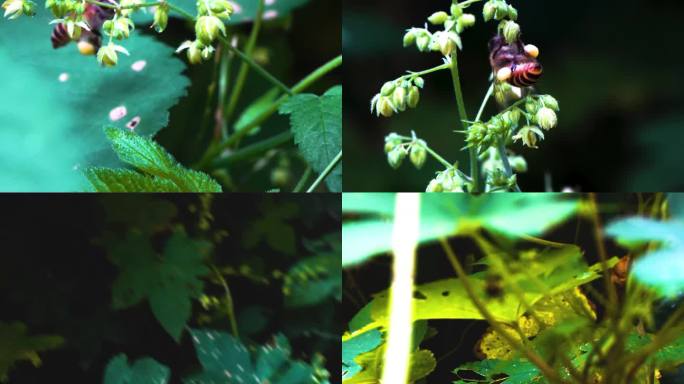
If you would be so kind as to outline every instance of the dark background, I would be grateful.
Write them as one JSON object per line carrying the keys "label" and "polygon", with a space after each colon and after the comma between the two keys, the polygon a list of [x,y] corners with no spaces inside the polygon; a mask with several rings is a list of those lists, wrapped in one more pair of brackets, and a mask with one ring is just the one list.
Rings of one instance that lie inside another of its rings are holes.
{"label": "dark background", "polygon": [[[475,353],[475,347],[488,326],[486,321],[468,320],[428,320],[428,327],[436,330],[437,334],[421,343],[421,348],[432,350],[437,361],[436,370],[426,378],[426,384],[439,383],[450,383],[458,378],[451,372],[464,363],[479,360]],[[388,289],[391,282],[391,257],[377,256],[361,266],[345,269],[343,276],[344,292],[342,307],[342,320],[345,326],[361,308],[373,299],[373,295]],[[599,262],[592,222],[586,219],[574,217],[540,237],[547,240],[566,243],[573,243],[579,246],[585,254],[585,258],[590,265]],[[432,243],[423,245],[419,248],[416,266],[416,285],[449,278],[455,278],[456,274],[439,244]],[[598,194],[597,201],[599,205],[601,222],[605,224],[616,219],[636,214],[638,206],[637,196],[624,194]],[[456,237],[449,240],[458,255],[474,255],[477,261],[481,256],[481,250],[470,238]],[[608,238],[605,243],[607,255],[622,257],[628,252]],[[658,307],[655,316],[660,325],[676,306],[670,303]],[[680,367],[678,377],[669,372],[662,381],[663,384],[678,384],[684,377],[684,367]],[[603,280],[599,279],[591,283],[598,292],[604,292]],[[595,305],[600,320],[604,309],[588,293],[588,297]],[[543,248],[523,241],[522,245],[536,249]],[[683,305],[683,297],[677,305]],[[465,263],[465,257],[460,257],[461,261]]]}
{"label": "dark background", "polygon": [[[3,219],[0,230],[3,252],[0,262],[0,322],[11,323],[17,321],[26,323],[28,335],[50,334],[62,336],[66,341],[61,347],[39,353],[44,364],[36,369],[27,361],[19,361],[9,373],[9,383],[98,383],[103,381],[104,368],[110,359],[121,352],[127,354],[130,363],[147,355],[170,367],[173,383],[180,383],[181,378],[200,369],[189,334],[185,331],[179,344],[175,343],[154,317],[147,302],[119,311],[111,309],[111,286],[118,274],[118,268],[110,263],[105,250],[92,241],[112,226],[106,223],[104,204],[115,204],[125,199],[151,202],[170,201],[179,211],[175,223],[182,223],[191,235],[196,229],[197,215],[189,212],[188,207],[199,203],[196,195],[145,196],[141,195],[25,195],[6,195],[0,202]],[[213,227],[227,230],[229,235],[213,252],[212,260],[218,267],[250,264],[255,272],[279,269],[285,271],[298,260],[310,253],[303,248],[302,239],[313,239],[339,230],[340,197],[336,195],[281,195],[215,195],[213,206],[215,219]],[[250,305],[268,309],[266,326],[248,338],[261,345],[277,332],[284,332],[293,346],[293,358],[310,361],[314,352],[323,353],[334,383],[341,356],[338,338],[303,335],[301,329],[316,330],[337,336],[341,332],[337,318],[337,302],[330,300],[316,306],[292,310],[283,307],[282,281],[274,280],[268,285],[256,284],[245,278],[234,277],[229,282],[238,316]],[[240,237],[248,224],[265,215],[258,207],[265,199],[272,199],[275,204],[295,202],[299,207],[299,216],[290,220],[297,237],[297,252],[293,255],[278,253],[263,244],[252,250],[245,250]],[[204,293],[223,297],[223,288],[205,279]],[[224,317],[215,323],[200,326],[229,332],[228,321]],[[193,299],[193,313],[187,326],[197,327],[196,319],[202,307]]]}
{"label": "dark background", "polygon": [[[682,103],[684,99],[682,70],[684,29],[680,28],[684,3],[676,0],[652,1],[643,0],[569,2],[528,0],[508,2],[517,8],[524,41],[539,46],[544,72],[536,91],[553,95],[560,103],[559,123],[535,151],[517,143],[513,148],[527,159],[530,170],[518,178],[522,191],[543,191],[545,173],[550,174],[554,191],[569,186],[582,191],[671,191],[684,189],[684,175],[680,171],[680,149],[684,140]],[[388,167],[383,149],[383,137],[393,130],[408,136],[412,130],[449,161],[460,160],[461,169],[467,171],[467,157],[459,150],[463,145],[463,135],[452,133],[457,115],[449,71],[442,71],[425,77],[426,85],[417,108],[388,118],[379,118],[369,113],[369,102],[385,81],[392,80],[410,70],[417,71],[441,64],[441,53],[419,53],[415,47],[402,48],[402,36],[408,27],[421,27],[431,12],[448,9],[450,1],[346,0],[343,15],[345,160],[345,191],[423,191],[441,165],[430,159],[420,172],[407,161],[398,172]],[[470,118],[474,116],[487,89],[489,72],[487,41],[495,32],[497,23],[484,23],[481,18],[482,2],[467,9],[477,17],[476,25],[462,34],[464,50],[458,54],[466,107]],[[496,103],[490,102],[484,116],[496,114]]]}

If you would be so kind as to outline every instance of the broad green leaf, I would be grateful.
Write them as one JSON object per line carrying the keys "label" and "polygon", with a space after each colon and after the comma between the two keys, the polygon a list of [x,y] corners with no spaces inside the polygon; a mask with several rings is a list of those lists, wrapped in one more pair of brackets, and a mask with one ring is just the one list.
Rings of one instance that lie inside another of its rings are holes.
{"label": "broad green leaf", "polygon": [[221,192],[221,186],[207,175],[200,172],[184,168],[160,146],[152,140],[129,131],[111,127],[104,130],[112,143],[113,148],[122,161],[134,167],[142,173],[138,173],[133,171],[102,168],[86,168],[85,174],[94,190],[98,192]]}
{"label": "broad green leaf", "polygon": [[[265,111],[269,109],[279,94],[279,88],[274,88],[253,102],[241,113],[234,126],[234,131],[240,131],[250,124]],[[253,135],[258,133],[261,127],[256,127],[247,135]]]}
{"label": "broad green leaf", "polygon": [[[295,140],[303,156],[312,167],[315,172],[320,173],[325,169],[340,151],[342,147],[342,87],[338,85],[331,88],[321,96],[310,94],[301,94],[293,96],[280,107],[279,113],[290,115],[291,127]],[[341,183],[342,167],[340,163],[326,179],[327,187],[333,192],[341,192]]]}
{"label": "broad green leaf", "polygon": [[125,354],[119,354],[110,360],[105,370],[104,384],[142,384],[146,383],[153,384],[165,384],[169,382],[170,372],[168,367],[151,358],[143,358],[134,362],[132,366],[129,365]]}
{"label": "broad green leaf", "polygon": [[7,323],[0,322],[0,381],[6,380],[8,372],[17,361],[28,360],[36,367],[40,366],[41,362],[38,352],[56,348],[63,344],[63,337],[50,335],[27,335],[27,328],[24,324],[19,322]]}
{"label": "broad green leaf", "polygon": [[146,298],[149,302],[152,312],[163,327],[179,343],[183,329],[191,314],[191,299],[199,297],[202,293],[203,282],[199,277],[210,272],[203,262],[211,248],[211,243],[191,239],[181,232],[176,232],[166,243],[162,257],[157,256],[148,238],[130,231],[125,239],[118,241],[112,241],[109,245],[110,258],[120,269],[119,275],[112,287],[114,309],[126,308],[137,304]]}
{"label": "broad green leaf", "polygon": [[251,222],[247,227],[243,236],[243,242],[246,248],[251,249],[255,248],[258,244],[264,241],[273,249],[286,254],[294,254],[296,245],[294,228],[285,221],[295,218],[299,213],[299,205],[289,202],[281,202],[277,204],[272,199],[266,199],[258,206],[264,216]]}
{"label": "broad green leaf", "polygon": [[633,263],[631,273],[639,282],[654,289],[663,296],[673,298],[684,293],[684,274],[680,272],[684,269],[684,223],[678,220],[663,222],[642,218],[627,218],[610,224],[606,229],[606,233],[617,238],[620,242],[639,243],[654,241],[662,243],[660,249],[644,254]]}
{"label": "broad green leaf", "polygon": [[[102,130],[105,125],[127,130],[135,124],[134,131],[140,136],[151,137],[168,123],[169,110],[185,93],[190,81],[182,74],[186,65],[175,56],[174,49],[148,36],[142,36],[136,31],[124,43],[131,56],[120,55],[118,66],[111,68],[100,67],[93,56],[79,55],[74,43],[56,50],[51,47],[50,36],[54,25],[48,25],[50,19],[46,10],[39,10],[38,15],[0,23],[0,51],[6,59],[24,68],[39,73],[30,82],[32,97],[19,99],[16,94],[9,94],[4,85],[0,90],[0,99],[27,101],[11,103],[16,112],[22,114],[31,125],[40,125],[44,132],[60,132],[61,140],[50,140],[51,148],[45,155],[47,160],[53,152],[70,151],[74,160],[71,166],[82,168],[91,166],[110,167],[121,165]],[[54,113],[50,119],[41,114],[35,114],[32,100],[37,95],[51,95],[54,99]],[[4,129],[25,132],[24,126],[15,126],[13,120],[12,125],[4,125]],[[20,151],[22,146],[15,146],[14,151]],[[2,68],[6,67],[7,62],[1,62]],[[23,140],[29,140],[29,136],[24,136]],[[67,130],[62,129],[63,124],[67,126]]]}
{"label": "broad green leaf", "polygon": [[349,379],[353,377],[363,369],[355,360],[359,355],[373,350],[382,344],[383,341],[381,333],[377,330],[372,330],[342,342],[342,376],[343,380]]}
{"label": "broad green leaf", "polygon": [[[365,368],[352,378],[342,381],[346,384],[381,384],[382,364],[383,347],[369,353],[362,354],[355,360]],[[411,383],[425,377],[433,371],[436,366],[436,359],[430,350],[417,350],[411,353],[410,360],[410,372],[409,379]]]}
{"label": "broad green leaf", "polygon": [[[38,92],[45,82],[49,81],[39,69],[25,65],[15,60],[0,46],[0,67],[10,76],[5,76],[0,87],[0,119],[2,126],[0,133],[0,191],[30,192],[53,191],[74,191],[83,189],[85,181],[78,171],[74,169],[81,160],[77,154],[87,152],[87,144],[67,139],[71,132],[71,122],[75,120],[74,111],[64,108],[62,97],[51,92]],[[0,32],[4,27],[10,21],[3,20],[0,24]]]}
{"label": "broad green leaf", "polygon": [[[576,200],[563,198],[561,194],[533,194],[472,196],[460,194],[423,194],[421,201],[421,211],[419,241],[423,243],[437,240],[441,237],[467,234],[481,227],[514,239],[522,235],[539,235],[566,219],[579,208]],[[390,214],[391,197],[386,194],[369,194],[357,194],[343,201],[343,212],[349,214],[366,214],[361,219],[348,221],[343,224],[343,267],[360,263],[377,254],[391,251],[391,241],[392,221],[387,219]]]}
{"label": "broad green leaf", "polygon": [[526,360],[514,360],[510,361],[504,360],[484,360],[477,362],[467,363],[455,369],[454,372],[461,380],[455,381],[454,384],[476,383],[484,381],[476,378],[469,379],[473,377],[468,371],[477,373],[486,379],[485,383],[495,380],[499,375],[503,374],[509,376],[503,381],[496,381],[507,384],[517,384],[544,383],[546,382],[538,368],[533,364]]}
{"label": "broad green leaf", "polygon": [[202,384],[225,383],[229,384],[246,383],[299,384],[307,384],[321,380],[316,373],[323,368],[314,367],[299,361],[292,359],[290,346],[288,341],[283,335],[276,335],[272,343],[264,346],[258,347],[252,352],[236,339],[227,333],[202,329],[191,329],[191,333],[198,359],[203,369],[202,372],[189,376],[182,381],[186,384]]}
{"label": "broad green leaf", "polygon": [[341,300],[342,290],[341,268],[339,258],[339,254],[332,253],[328,253],[303,259],[291,267],[286,276],[283,288],[285,295],[285,307],[301,307],[314,305],[319,303],[331,296],[337,300]]}

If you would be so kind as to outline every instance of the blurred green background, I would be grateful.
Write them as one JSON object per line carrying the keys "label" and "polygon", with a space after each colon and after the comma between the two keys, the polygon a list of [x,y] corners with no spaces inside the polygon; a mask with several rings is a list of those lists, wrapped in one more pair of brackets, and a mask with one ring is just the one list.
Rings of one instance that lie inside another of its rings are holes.
{"label": "blurred green background", "polygon": [[[528,160],[529,172],[518,177],[522,191],[541,191],[546,189],[545,177],[549,177],[554,191],[569,187],[582,191],[663,191],[684,190],[684,175],[680,171],[680,148],[684,140],[682,104],[684,100],[681,45],[684,35],[681,25],[684,2],[673,0],[650,2],[643,0],[584,2],[565,2],[536,0],[518,1],[508,1],[517,8],[524,41],[539,46],[544,74],[537,87],[538,92],[554,95],[560,103],[559,123],[535,151],[517,144],[511,147]],[[423,191],[440,166],[432,159],[419,172],[407,162],[397,171],[390,169],[383,151],[384,136],[393,131],[406,135],[412,130],[449,161],[459,160],[462,170],[467,170],[466,152],[461,152],[463,136],[455,133],[457,114],[449,72],[443,71],[427,76],[419,107],[387,119],[369,114],[369,102],[385,81],[394,79],[408,70],[418,71],[441,64],[441,54],[421,53],[414,47],[402,49],[403,31],[410,27],[421,27],[430,14],[438,10],[448,10],[451,1],[380,1],[345,0],[343,15],[345,161],[346,171],[344,185],[346,191]],[[464,50],[458,57],[468,117],[473,117],[487,89],[489,72],[487,41],[495,33],[496,24],[482,22],[481,3],[468,8],[478,19],[476,25],[462,34]],[[484,117],[496,113],[498,106],[490,101]]]}

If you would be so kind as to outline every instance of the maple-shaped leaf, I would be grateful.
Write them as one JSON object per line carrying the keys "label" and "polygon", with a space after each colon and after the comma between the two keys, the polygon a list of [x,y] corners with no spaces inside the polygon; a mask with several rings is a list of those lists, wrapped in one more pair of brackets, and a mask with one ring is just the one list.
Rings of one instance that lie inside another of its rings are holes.
{"label": "maple-shaped leaf", "polygon": [[128,364],[128,360],[125,354],[119,354],[111,359],[106,367],[104,379],[104,384],[141,384],[145,383],[154,384],[164,384],[168,383],[170,374],[169,368],[162,364],[151,358],[143,358],[136,361],[132,366]]}
{"label": "maple-shaped leaf", "polygon": [[283,335],[276,335],[272,343],[259,347],[252,353],[239,341],[227,333],[204,329],[191,329],[191,334],[197,353],[198,359],[203,368],[202,372],[191,376],[183,380],[185,384],[238,383],[304,384],[319,383],[327,383],[327,372],[321,367],[309,365],[301,361],[290,359],[291,349],[288,341]]}
{"label": "maple-shaped leaf", "polygon": [[203,281],[199,278],[209,272],[203,261],[213,246],[208,242],[189,238],[182,231],[177,231],[167,241],[162,255],[157,255],[148,238],[139,233],[129,232],[123,240],[109,243],[111,261],[119,267],[120,273],[113,285],[113,305],[115,309],[127,308],[147,299],[154,315],[168,333],[179,343],[184,326],[191,314],[191,299],[199,297],[203,290]]}
{"label": "maple-shaped leaf", "polygon": [[0,322],[0,381],[5,381],[9,370],[17,361],[24,360],[28,360],[35,366],[39,366],[42,362],[37,352],[58,347],[63,343],[63,338],[59,336],[47,335],[41,335],[31,336],[27,335],[27,328],[25,324],[19,322],[15,322],[10,324]]}

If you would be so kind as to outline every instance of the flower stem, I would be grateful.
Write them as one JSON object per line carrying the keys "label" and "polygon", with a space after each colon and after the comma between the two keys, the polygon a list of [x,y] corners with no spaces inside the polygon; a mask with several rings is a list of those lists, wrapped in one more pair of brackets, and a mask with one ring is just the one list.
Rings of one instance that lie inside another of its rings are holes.
{"label": "flower stem", "polygon": [[231,165],[247,159],[250,159],[263,153],[269,150],[280,146],[292,140],[293,136],[292,131],[288,130],[272,137],[260,141],[251,145],[243,147],[224,158],[219,159],[213,162],[209,166],[210,170],[231,166]]}
{"label": "flower stem", "polygon": [[307,164],[307,166],[305,170],[300,179],[295,187],[292,191],[293,193],[297,193],[302,191],[312,172],[312,170],[311,166]]}
{"label": "flower stem", "polygon": [[397,80],[403,79],[406,78],[412,78],[421,76],[442,70],[451,68],[451,65],[448,63],[446,63],[441,65],[421,71],[417,72],[413,72],[409,71],[409,73],[398,78]]}
{"label": "flower stem", "polygon": [[216,266],[212,264],[210,266],[212,270],[223,287],[225,292],[226,302],[226,308],[232,332],[235,337],[239,339],[239,336],[236,318],[235,316],[232,296],[228,285],[226,281]]}
{"label": "flower stem", "polygon": [[[452,76],[452,80],[460,119],[464,131],[467,131],[467,125],[464,121],[468,120],[464,103],[459,76],[457,54],[457,49],[454,49],[451,54],[451,66],[450,68]],[[470,145],[469,150],[470,172],[470,177],[472,181],[472,188],[471,193],[479,193],[480,177],[480,170],[476,148]]]}
{"label": "flower stem", "polygon": [[[507,178],[512,177],[513,173],[509,160],[507,156],[505,144],[503,138],[497,135],[497,150],[502,161]],[[514,186],[514,191],[517,192],[521,192],[521,191],[517,183]]]}
{"label": "flower stem", "polygon": [[481,117],[483,113],[485,107],[487,103],[493,92],[494,87],[494,83],[492,82],[489,87],[485,96],[478,111],[475,121],[477,122],[481,121]]}
{"label": "flower stem", "polygon": [[307,190],[306,192],[309,193],[313,192],[318,185],[327,177],[341,160],[342,158],[342,151],[341,149],[335,157],[318,177]]}

